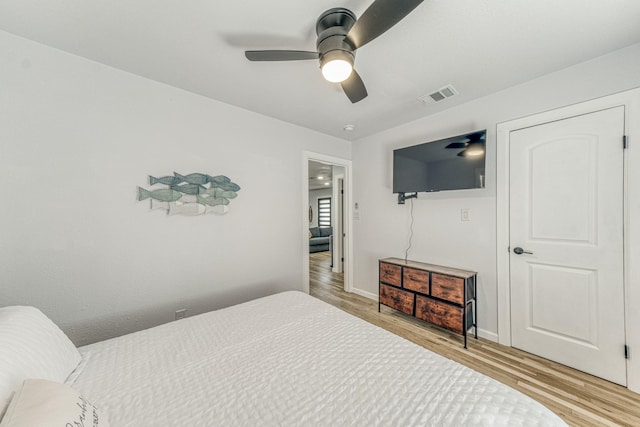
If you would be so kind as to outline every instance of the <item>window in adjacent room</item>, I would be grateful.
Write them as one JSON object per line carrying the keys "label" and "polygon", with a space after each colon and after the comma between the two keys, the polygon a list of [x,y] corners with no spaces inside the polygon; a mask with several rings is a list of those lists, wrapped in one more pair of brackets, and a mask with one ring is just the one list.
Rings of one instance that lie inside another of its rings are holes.
{"label": "window in adjacent room", "polygon": [[318,227],[331,227],[331,198],[318,198]]}

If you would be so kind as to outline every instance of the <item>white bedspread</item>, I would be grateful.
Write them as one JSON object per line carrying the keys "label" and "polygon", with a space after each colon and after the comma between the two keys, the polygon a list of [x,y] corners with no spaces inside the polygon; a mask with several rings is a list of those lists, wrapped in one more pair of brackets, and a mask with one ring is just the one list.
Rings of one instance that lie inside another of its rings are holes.
{"label": "white bedspread", "polygon": [[90,356],[73,386],[107,413],[112,426],[290,426],[342,426],[479,425],[542,426],[565,425],[554,413],[524,395],[483,375],[440,356],[300,292],[286,292],[225,309],[193,317],[81,348],[81,354]]}

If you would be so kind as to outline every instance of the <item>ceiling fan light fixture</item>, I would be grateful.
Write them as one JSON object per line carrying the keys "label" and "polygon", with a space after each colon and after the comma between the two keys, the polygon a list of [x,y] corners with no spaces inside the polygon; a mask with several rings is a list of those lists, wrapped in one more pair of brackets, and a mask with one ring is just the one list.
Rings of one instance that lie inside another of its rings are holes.
{"label": "ceiling fan light fixture", "polygon": [[469,145],[464,151],[465,156],[468,157],[475,157],[484,154],[485,150],[484,143],[480,142],[473,142],[469,144]]}
{"label": "ceiling fan light fixture", "polygon": [[353,70],[353,56],[344,51],[338,50],[329,52],[321,57],[321,68],[323,76],[328,82],[339,83],[349,78]]}
{"label": "ceiling fan light fixture", "polygon": [[341,82],[345,80],[350,76],[352,71],[352,67],[347,61],[341,60],[334,60],[325,64],[322,68],[322,73],[325,79],[330,82],[337,83]]}

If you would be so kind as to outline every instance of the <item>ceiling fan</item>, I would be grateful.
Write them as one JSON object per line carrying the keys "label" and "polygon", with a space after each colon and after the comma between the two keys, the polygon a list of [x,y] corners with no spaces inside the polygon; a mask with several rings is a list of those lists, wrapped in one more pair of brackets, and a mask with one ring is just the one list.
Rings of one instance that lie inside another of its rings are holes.
{"label": "ceiling fan", "polygon": [[321,14],[316,23],[317,43],[315,52],[309,51],[281,50],[257,50],[245,51],[245,57],[251,61],[285,61],[319,59],[323,75],[328,81],[340,83],[345,93],[352,103],[359,102],[367,96],[367,90],[361,78],[353,68],[356,50],[378,37],[399,22],[424,0],[375,0],[357,20],[353,12],[345,8],[332,8]]}
{"label": "ceiling fan", "polygon": [[470,134],[463,136],[468,140],[457,142],[453,142],[447,145],[444,149],[464,149],[456,155],[463,157],[471,157],[478,156],[484,153],[485,141],[484,142],[485,135],[485,131]]}

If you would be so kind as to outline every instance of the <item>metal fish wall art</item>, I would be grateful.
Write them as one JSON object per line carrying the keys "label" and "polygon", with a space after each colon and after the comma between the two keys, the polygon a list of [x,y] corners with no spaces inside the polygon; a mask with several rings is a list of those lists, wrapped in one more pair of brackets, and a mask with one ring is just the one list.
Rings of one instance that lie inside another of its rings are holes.
{"label": "metal fish wall art", "polygon": [[206,190],[206,188],[201,185],[195,184],[182,184],[178,185],[172,185],[169,187],[173,190],[175,190],[185,194],[194,195],[199,195],[202,189],[202,191]]}
{"label": "metal fish wall art", "polygon": [[140,201],[151,198],[160,201],[169,202],[173,202],[179,200],[183,195],[179,192],[172,189],[167,189],[147,190],[138,186],[138,200]]}
{"label": "metal fish wall art", "polygon": [[164,185],[164,188],[146,189],[138,186],[138,201],[149,199],[151,209],[162,209],[169,215],[183,215],[192,216],[210,213],[220,215],[228,213],[228,206],[231,200],[236,198],[241,187],[223,175],[212,176],[200,173],[194,173],[183,175],[174,171],[174,175],[157,177],[149,176],[149,185],[153,187],[159,184]]}

